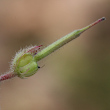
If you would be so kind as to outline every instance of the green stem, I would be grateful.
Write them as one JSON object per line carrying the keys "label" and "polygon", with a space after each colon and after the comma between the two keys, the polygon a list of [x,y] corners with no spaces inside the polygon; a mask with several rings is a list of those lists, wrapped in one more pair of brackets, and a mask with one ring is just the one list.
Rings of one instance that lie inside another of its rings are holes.
{"label": "green stem", "polygon": [[71,41],[79,36],[80,36],[81,32],[82,33],[93,26],[106,19],[104,18],[106,17],[103,17],[99,19],[93,23],[81,29],[77,30],[74,31],[61,38],[55,42],[51,44],[42,50],[37,54],[36,54],[34,58],[35,58],[36,61],[38,61],[42,59],[47,56],[53,52],[67,43]]}

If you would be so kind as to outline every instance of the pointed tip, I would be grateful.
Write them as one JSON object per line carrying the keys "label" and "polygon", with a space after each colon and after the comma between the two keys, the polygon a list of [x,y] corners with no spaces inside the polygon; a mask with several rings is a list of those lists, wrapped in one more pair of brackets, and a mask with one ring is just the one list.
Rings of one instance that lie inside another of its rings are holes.
{"label": "pointed tip", "polygon": [[101,18],[102,21],[107,19],[104,17]]}
{"label": "pointed tip", "polygon": [[101,18],[89,25],[81,29],[80,28],[80,33],[81,33],[92,27],[97,24],[104,20],[107,20],[105,19],[107,18],[103,17]]}

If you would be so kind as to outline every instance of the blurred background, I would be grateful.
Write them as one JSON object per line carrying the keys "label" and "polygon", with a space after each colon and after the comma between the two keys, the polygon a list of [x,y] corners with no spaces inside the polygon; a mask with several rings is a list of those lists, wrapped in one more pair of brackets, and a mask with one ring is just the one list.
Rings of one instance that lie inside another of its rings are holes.
{"label": "blurred background", "polygon": [[36,74],[30,77],[25,79],[16,78],[0,83],[0,110],[110,110],[110,36],[109,32],[110,28],[110,0],[0,0],[0,74],[7,72],[9,69],[9,65],[11,60],[17,51],[21,48],[31,45],[40,45],[42,44],[44,48],[53,42],[72,31],[84,27],[102,17],[105,16],[107,20],[95,26],[73,41],[67,44],[58,50],[42,60],[38,62],[39,66],[46,65],[39,70]]}

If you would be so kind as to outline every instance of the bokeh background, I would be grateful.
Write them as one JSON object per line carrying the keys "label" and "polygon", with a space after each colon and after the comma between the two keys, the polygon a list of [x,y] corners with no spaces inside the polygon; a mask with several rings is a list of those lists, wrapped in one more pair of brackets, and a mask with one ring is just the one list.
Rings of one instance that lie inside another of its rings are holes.
{"label": "bokeh background", "polygon": [[0,110],[110,110],[110,32],[110,0],[0,0],[0,74],[7,72],[9,69],[9,65],[11,60],[17,51],[21,48],[31,45],[39,45],[43,44],[43,48],[65,35],[74,30],[79,29],[87,25],[104,16],[108,19],[107,20],[95,26],[73,41],[67,44],[55,52],[50,55],[39,62],[39,66],[46,65],[40,69],[36,74],[30,77],[25,79],[16,78],[0,83]]}

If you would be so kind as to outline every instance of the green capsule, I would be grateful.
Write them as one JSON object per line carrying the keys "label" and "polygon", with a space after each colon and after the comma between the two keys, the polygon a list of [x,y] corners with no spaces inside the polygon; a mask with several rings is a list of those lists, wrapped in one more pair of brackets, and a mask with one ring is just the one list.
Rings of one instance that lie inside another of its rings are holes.
{"label": "green capsule", "polygon": [[18,52],[12,62],[11,68],[14,72],[14,73],[18,75],[18,77],[23,78],[31,76],[36,73],[39,67],[36,61],[35,61],[33,53],[29,51],[33,49],[33,47],[30,47],[32,48],[21,50],[23,51]]}

